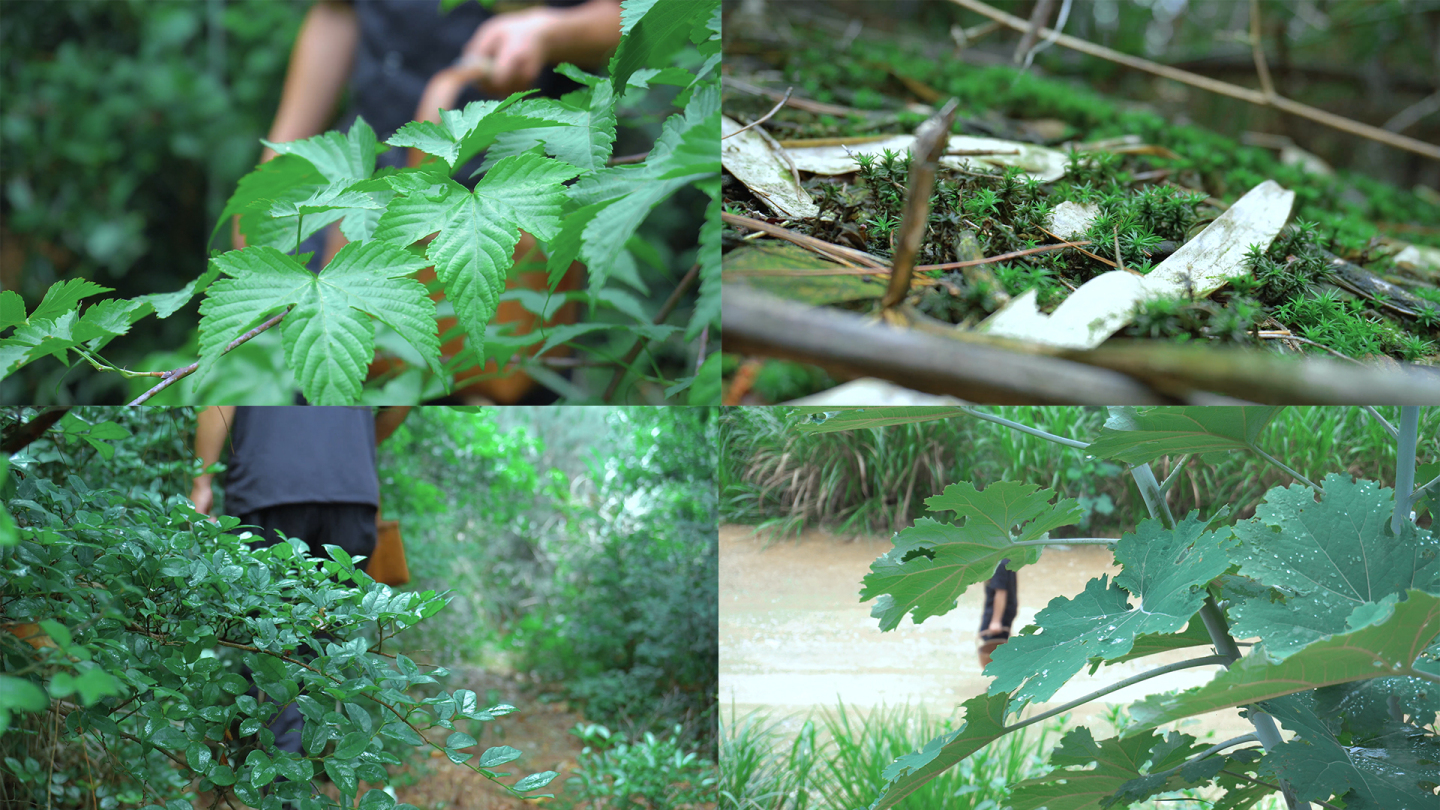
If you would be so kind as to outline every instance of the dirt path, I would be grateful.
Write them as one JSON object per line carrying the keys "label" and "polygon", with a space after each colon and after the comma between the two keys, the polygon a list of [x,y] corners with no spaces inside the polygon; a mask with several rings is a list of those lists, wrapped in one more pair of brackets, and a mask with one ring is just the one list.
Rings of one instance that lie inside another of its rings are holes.
{"label": "dirt path", "polygon": [[[907,619],[894,631],[882,634],[870,614],[871,602],[858,602],[861,580],[873,561],[891,547],[889,538],[863,538],[849,542],[812,530],[799,539],[775,542],[768,548],[743,525],[720,528],[720,699],[725,720],[762,708],[777,716],[834,707],[837,700],[857,709],[908,703],[948,715],[956,704],[988,689],[989,679],[981,674],[975,650],[975,637],[983,606],[983,588],[972,586],[960,600],[957,609],[918,625]],[[1019,612],[1015,628],[1027,625],[1052,597],[1078,594],[1091,576],[1119,573],[1105,547],[1048,548],[1038,563],[1019,571]],[[1176,651],[1074,677],[1046,706],[1060,704],[1157,665],[1208,654],[1208,647]],[[1217,667],[1203,667],[1173,673],[1109,695],[1108,700],[1124,704],[1155,692],[1193,687],[1210,680]],[[1233,710],[1208,714],[1184,729],[1200,738],[1211,729],[1224,739],[1253,729]],[[1072,713],[1076,723],[1104,708],[1094,702]]]}

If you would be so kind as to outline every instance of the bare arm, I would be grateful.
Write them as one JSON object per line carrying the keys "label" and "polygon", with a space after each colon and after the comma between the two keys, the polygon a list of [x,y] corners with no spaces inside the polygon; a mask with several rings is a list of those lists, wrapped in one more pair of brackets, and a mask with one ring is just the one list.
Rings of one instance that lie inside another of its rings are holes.
{"label": "bare arm", "polygon": [[[211,406],[202,411],[197,418],[195,450],[206,468],[218,462],[234,416],[235,406]],[[212,474],[204,473],[194,479],[191,498],[197,510],[203,514],[210,514],[213,506]]]}
{"label": "bare arm", "polygon": [[1003,619],[1008,602],[1008,591],[1003,589],[995,591],[995,597],[992,612],[992,616],[990,624],[987,630],[993,632],[1004,630]]}
{"label": "bare arm", "polygon": [[[308,138],[323,133],[333,117],[340,93],[349,75],[359,37],[359,23],[353,8],[344,3],[323,0],[310,8],[301,27],[288,67],[280,105],[268,136],[271,142],[284,142]],[[262,154],[261,163],[273,157],[275,153],[267,147]]]}
{"label": "bare arm", "polygon": [[[323,0],[311,7],[302,23],[289,63],[279,108],[266,139],[278,143],[304,139],[323,133],[333,117],[341,91],[349,75],[359,37],[359,25],[354,10],[346,3]],[[238,249],[246,246],[237,215],[233,223],[232,242]],[[276,152],[267,146],[262,149],[260,164],[276,157]]]}

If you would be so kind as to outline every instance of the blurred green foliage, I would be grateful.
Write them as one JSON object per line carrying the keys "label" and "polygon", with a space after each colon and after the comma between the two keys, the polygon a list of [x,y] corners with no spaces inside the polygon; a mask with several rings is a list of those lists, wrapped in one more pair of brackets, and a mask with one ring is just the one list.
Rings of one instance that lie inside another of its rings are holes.
{"label": "blurred green foliage", "polygon": [[[0,76],[7,100],[0,118],[0,158],[6,167],[0,206],[5,247],[0,269],[0,287],[18,290],[31,306],[58,279],[89,278],[116,289],[119,297],[176,290],[204,271],[207,237],[230,191],[258,157],[259,143],[277,106],[289,51],[307,3],[296,0],[208,0],[204,2],[59,0],[55,2],[7,4],[0,34]],[[0,393],[0,398],[33,401],[95,401],[123,394],[124,379],[83,374],[76,388],[60,388],[68,369],[49,365],[22,370]],[[191,312],[123,339],[121,361],[182,343],[197,321]]]}
{"label": "blurred green foliage", "polygon": [[441,663],[481,663],[499,645],[514,664],[568,698],[583,703],[587,718],[637,739],[647,730],[662,732],[679,722],[686,746],[712,747],[716,682],[718,549],[713,410],[707,408],[604,408],[416,409],[379,451],[384,515],[400,520],[415,588],[453,590],[451,609],[401,638],[403,645]]}
{"label": "blurred green foliage", "polygon": [[[758,526],[779,536],[820,527],[839,533],[891,533],[928,514],[924,501],[958,480],[985,484],[1025,479],[1080,501],[1087,513],[1080,527],[1057,530],[1056,536],[1114,536],[1134,526],[1149,513],[1129,477],[1115,464],[1086,458],[1083,452],[978,419],[957,419],[845,432],[799,435],[792,429],[797,419],[786,406],[770,408],[727,408],[720,424],[719,487],[724,521]],[[1263,435],[1266,448],[1307,477],[1337,468],[1393,487],[1395,456],[1393,439],[1364,410],[1348,407],[1292,407],[1281,411]],[[1209,464],[1190,456],[1170,493],[1172,509],[1182,514],[1222,498],[1235,506],[1231,520],[1249,517],[1268,489],[1291,479],[1252,454],[1230,454]],[[1067,438],[1091,442],[1107,418],[1103,407],[988,407],[985,411]],[[1440,436],[1440,407],[1422,411],[1420,437]],[[1156,475],[1169,475],[1181,459],[1167,458],[1154,463]],[[1435,461],[1436,449],[1421,440],[1419,464]],[[1376,411],[1395,425],[1399,407],[1378,407]]]}

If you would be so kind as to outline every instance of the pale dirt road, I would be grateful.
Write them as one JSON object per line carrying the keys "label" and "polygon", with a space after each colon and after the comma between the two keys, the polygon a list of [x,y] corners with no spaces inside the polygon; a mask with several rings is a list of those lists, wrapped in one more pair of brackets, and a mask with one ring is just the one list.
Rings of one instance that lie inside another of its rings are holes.
{"label": "pale dirt road", "polygon": [[[871,562],[892,547],[888,538],[864,538],[847,542],[813,530],[799,539],[773,542],[768,549],[745,525],[720,527],[720,701],[725,722],[760,708],[776,718],[835,708],[837,701],[860,712],[877,706],[920,705],[935,715],[951,715],[957,704],[986,690],[990,679],[981,674],[974,642],[983,606],[983,586],[973,586],[962,597],[956,610],[917,625],[907,618],[896,630],[883,634],[869,613],[873,602],[859,603],[858,591]],[[1079,594],[1090,577],[1119,572],[1105,546],[1080,546],[1067,549],[1048,548],[1038,563],[1018,571],[1020,608],[1014,630],[1026,626],[1051,598]],[[1026,714],[1056,706],[1157,665],[1210,654],[1210,647],[1200,647],[1158,655],[1076,676],[1049,703]],[[1155,692],[1198,686],[1211,678],[1218,667],[1200,667],[1163,676],[1106,696],[1109,701],[1125,704]],[[1254,730],[1234,709],[1207,715],[1181,728],[1203,740],[1211,730],[1222,740]],[[1075,723],[1105,708],[1098,702],[1073,711]],[[1097,738],[1111,734],[1104,722],[1092,726]]]}

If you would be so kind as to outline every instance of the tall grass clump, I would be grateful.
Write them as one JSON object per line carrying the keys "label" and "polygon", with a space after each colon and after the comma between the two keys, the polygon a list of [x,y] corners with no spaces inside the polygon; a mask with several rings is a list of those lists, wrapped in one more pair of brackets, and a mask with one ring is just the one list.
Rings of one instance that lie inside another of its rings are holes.
{"label": "tall grass clump", "polygon": [[[883,787],[882,771],[896,759],[917,750],[918,742],[955,730],[953,719],[932,717],[921,707],[880,707],[862,716],[838,703],[835,709],[804,717],[774,718],[759,710],[721,724],[719,810],[858,810],[870,805]],[[1048,755],[1071,725],[1068,713],[992,743],[905,798],[906,810],[1002,810],[1010,806],[1010,785],[1046,773]],[[1131,810],[1171,810],[1183,806],[1210,807],[1218,796],[1212,791],[1190,789],[1129,806]],[[1098,718],[1117,730],[1125,724],[1123,707],[1113,706]],[[1282,810],[1284,803],[1272,795],[1256,805],[1259,810]]]}
{"label": "tall grass clump", "polygon": [[[917,706],[881,707],[861,716],[837,703],[837,708],[806,717],[792,737],[786,728],[787,718],[776,720],[754,711],[721,728],[720,807],[729,810],[846,810],[868,806],[884,787],[883,770],[899,757],[914,752],[918,742],[954,730],[952,719],[933,717]],[[1029,734],[1014,734],[983,749],[907,798],[906,806],[924,810],[995,810],[1006,805],[1008,784],[1043,773],[1046,754],[1057,739],[1062,722],[1058,719]]]}
{"label": "tall grass clump", "polygon": [[[1063,530],[1085,535],[1113,536],[1149,514],[1118,464],[1093,459],[1049,441],[981,420],[944,420],[843,432],[802,434],[793,429],[799,418],[787,407],[727,409],[721,421],[720,496],[723,521],[751,525],[777,538],[820,527],[839,534],[894,532],[926,514],[924,501],[958,479],[982,485],[1001,480],[1028,480],[1078,500],[1088,513],[1080,525]],[[1393,486],[1394,446],[1384,427],[1362,408],[1296,407],[1283,410],[1266,430],[1267,441],[1300,473],[1314,476],[1333,469],[1338,459],[1350,473]],[[1231,519],[1247,518],[1269,488],[1283,482],[1283,473],[1249,453],[1157,460],[1156,474],[1168,475],[1176,464],[1185,465],[1171,494],[1172,508],[1182,513],[1219,500],[1237,504]],[[1103,407],[983,407],[981,411],[1080,441],[1095,439],[1106,418]],[[1440,409],[1428,409],[1422,417],[1420,436],[1440,436]],[[1398,407],[1379,407],[1375,411],[1393,424],[1398,417]]]}

